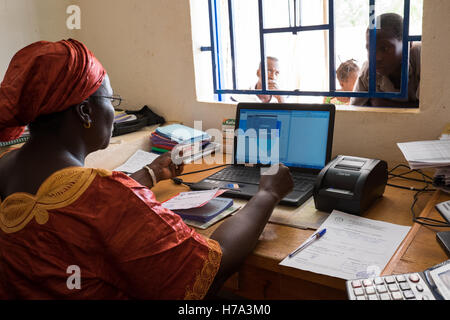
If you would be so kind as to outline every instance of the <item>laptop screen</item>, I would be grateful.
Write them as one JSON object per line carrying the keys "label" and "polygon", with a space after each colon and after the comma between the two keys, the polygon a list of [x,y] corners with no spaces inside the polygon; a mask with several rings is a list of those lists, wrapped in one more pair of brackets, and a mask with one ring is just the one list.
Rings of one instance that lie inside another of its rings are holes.
{"label": "laptop screen", "polygon": [[247,163],[254,164],[282,163],[287,166],[292,167],[311,169],[322,169],[327,163],[331,149],[328,145],[331,141],[329,131],[333,125],[334,121],[330,121],[330,117],[335,117],[328,108],[321,108],[317,110],[279,109],[267,109],[245,108],[241,107],[238,113],[238,120],[236,136],[235,161],[239,164]]}

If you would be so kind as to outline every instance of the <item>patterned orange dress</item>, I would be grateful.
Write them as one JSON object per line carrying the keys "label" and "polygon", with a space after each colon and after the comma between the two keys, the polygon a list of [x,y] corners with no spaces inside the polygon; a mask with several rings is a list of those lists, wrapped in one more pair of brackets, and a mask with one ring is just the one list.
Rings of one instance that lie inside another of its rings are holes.
{"label": "patterned orange dress", "polygon": [[[187,226],[179,216],[164,208],[158,203],[150,190],[122,173],[90,168],[71,167],[56,172],[46,179],[35,195],[24,193],[15,193],[0,201],[0,298],[5,299],[202,299],[208,290],[219,268],[222,253],[218,242],[203,237]],[[74,276],[78,276],[78,286],[71,285]]]}

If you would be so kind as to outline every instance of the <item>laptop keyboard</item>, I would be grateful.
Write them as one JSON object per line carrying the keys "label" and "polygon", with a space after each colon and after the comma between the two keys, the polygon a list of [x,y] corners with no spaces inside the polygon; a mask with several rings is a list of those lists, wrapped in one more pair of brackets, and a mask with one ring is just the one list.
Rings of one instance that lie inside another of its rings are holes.
{"label": "laptop keyboard", "polygon": [[[245,167],[235,166],[229,166],[207,178],[210,179],[224,181],[237,182],[253,184],[259,184],[260,176],[260,168]],[[311,188],[312,188],[315,181],[316,176],[313,175],[303,174],[293,171],[292,174],[294,185],[294,190],[301,191],[306,191]]]}

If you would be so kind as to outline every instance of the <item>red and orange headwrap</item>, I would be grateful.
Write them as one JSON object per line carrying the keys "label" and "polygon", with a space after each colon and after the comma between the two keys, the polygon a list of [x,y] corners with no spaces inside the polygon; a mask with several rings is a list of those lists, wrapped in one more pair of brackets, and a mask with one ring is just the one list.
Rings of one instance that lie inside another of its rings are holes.
{"label": "red and orange headwrap", "polygon": [[55,42],[39,41],[24,48],[15,54],[10,63],[0,87],[0,141],[9,141],[17,138],[23,133],[24,127],[35,120],[38,116],[62,111],[73,105],[80,103],[94,93],[101,85],[106,74],[102,65],[85,45],[72,39]]}

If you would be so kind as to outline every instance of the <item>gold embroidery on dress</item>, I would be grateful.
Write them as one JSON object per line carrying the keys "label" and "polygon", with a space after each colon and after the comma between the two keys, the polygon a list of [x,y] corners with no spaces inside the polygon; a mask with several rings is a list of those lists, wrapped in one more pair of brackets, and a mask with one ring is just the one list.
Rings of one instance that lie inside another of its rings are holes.
{"label": "gold embroidery on dress", "polygon": [[48,210],[53,209],[61,208],[69,205],[78,199],[90,185],[97,174],[103,177],[111,174],[111,172],[106,170],[93,169],[78,167],[71,167],[56,172],[49,177],[45,181],[40,187],[36,195],[21,192],[10,195],[2,202],[0,198],[0,227],[3,232],[8,233],[13,233],[21,230],[34,218],[38,224],[45,224],[49,218]]}
{"label": "gold embroidery on dress", "polygon": [[207,237],[208,247],[208,257],[204,264],[202,269],[197,275],[192,289],[188,288],[186,291],[185,298],[183,299],[190,300],[198,300],[203,299],[213,281],[218,270],[219,269],[222,253],[220,246],[215,240],[209,239]]}

